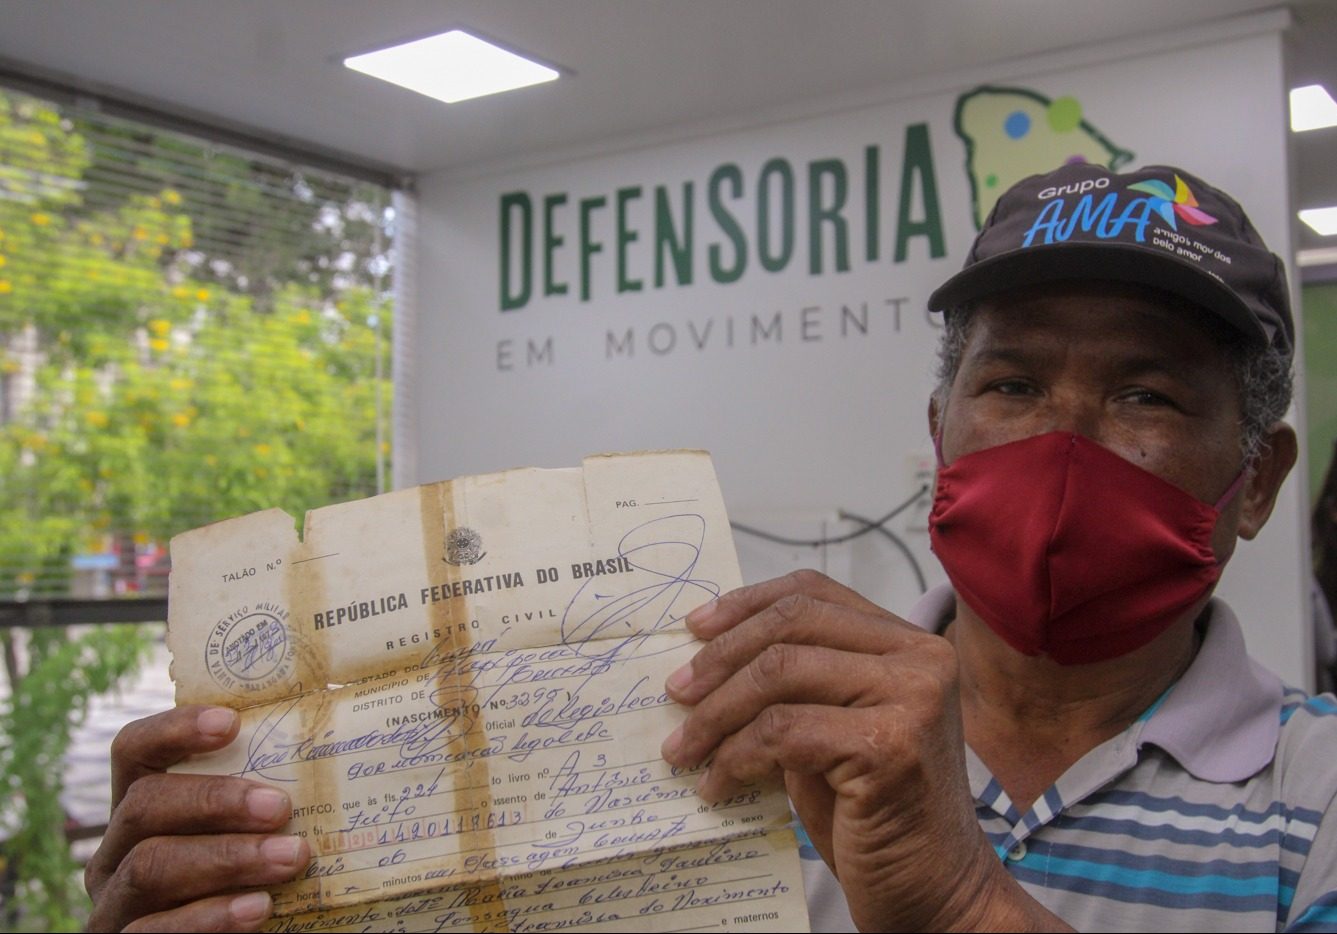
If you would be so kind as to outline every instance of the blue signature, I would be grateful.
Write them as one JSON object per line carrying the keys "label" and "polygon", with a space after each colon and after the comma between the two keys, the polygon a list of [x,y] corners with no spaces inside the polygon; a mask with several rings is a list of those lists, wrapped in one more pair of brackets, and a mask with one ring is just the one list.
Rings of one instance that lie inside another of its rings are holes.
{"label": "blue signature", "polygon": [[[601,577],[590,578],[578,589],[563,614],[561,626],[562,644],[574,647],[577,653],[589,658],[632,657],[665,653],[693,640],[686,632],[682,639],[651,652],[644,651],[645,641],[675,624],[692,608],[719,595],[718,582],[692,577],[699,562],[706,532],[706,522],[700,514],[683,513],[653,519],[628,531],[618,543],[618,556],[625,559],[638,571],[655,578],[654,582],[620,595],[599,593],[608,580]],[[596,610],[583,616],[574,608],[591,587]],[[614,639],[612,647],[591,642]]]}

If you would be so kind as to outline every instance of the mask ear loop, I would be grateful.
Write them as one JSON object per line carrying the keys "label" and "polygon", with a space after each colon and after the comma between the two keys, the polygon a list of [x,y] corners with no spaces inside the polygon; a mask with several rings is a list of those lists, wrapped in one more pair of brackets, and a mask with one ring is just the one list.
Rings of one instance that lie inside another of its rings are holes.
{"label": "mask ear loop", "polygon": [[1242,487],[1248,475],[1248,468],[1246,464],[1240,471],[1222,496],[1213,507],[1218,513],[1228,505]]}

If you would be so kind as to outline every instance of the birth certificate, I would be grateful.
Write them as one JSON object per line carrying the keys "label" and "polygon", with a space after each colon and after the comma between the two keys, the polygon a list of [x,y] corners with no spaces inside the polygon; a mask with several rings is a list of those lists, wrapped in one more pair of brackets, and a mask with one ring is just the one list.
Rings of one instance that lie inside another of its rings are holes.
{"label": "birth certificate", "polygon": [[694,607],[741,583],[728,522],[709,457],[700,451],[591,456],[578,469],[516,470],[424,486],[311,511],[300,536],[290,516],[275,509],[185,532],[172,541],[168,639],[179,703],[225,704],[241,711],[241,734],[226,750],[190,759],[181,769],[241,776],[284,788],[295,804],[288,831],[306,837],[314,856],[304,878],[274,890],[277,931],[393,930],[532,931],[579,927],[610,930],[807,929],[789,806],[779,785],[754,788],[710,807],[693,794],[696,775],[669,767],[658,755],[659,744],[685,715],[664,693],[663,679],[696,651],[681,618]]}

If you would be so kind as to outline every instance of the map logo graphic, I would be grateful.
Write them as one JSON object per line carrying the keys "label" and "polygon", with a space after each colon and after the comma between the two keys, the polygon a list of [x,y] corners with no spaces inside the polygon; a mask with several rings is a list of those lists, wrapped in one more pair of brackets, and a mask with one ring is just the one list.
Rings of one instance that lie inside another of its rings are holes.
{"label": "map logo graphic", "polygon": [[[975,228],[980,229],[999,196],[1016,182],[1068,163],[1094,163],[1116,171],[1133,159],[1134,153],[1111,142],[1101,131],[1085,119],[1080,101],[1070,95],[1053,99],[1025,88],[981,86],[959,96],[955,106],[954,129],[966,146],[966,169],[971,188]],[[1177,194],[1164,185],[1171,216],[1182,207],[1197,209],[1188,201],[1178,201]]]}

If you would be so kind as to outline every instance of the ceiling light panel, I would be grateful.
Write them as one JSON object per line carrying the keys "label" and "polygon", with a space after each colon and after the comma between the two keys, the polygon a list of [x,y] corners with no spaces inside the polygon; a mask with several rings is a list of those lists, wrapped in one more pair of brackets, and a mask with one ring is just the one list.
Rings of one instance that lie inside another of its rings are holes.
{"label": "ceiling light panel", "polygon": [[1337,125],[1337,103],[1322,85],[1315,84],[1291,89],[1290,94],[1291,128],[1295,133]]}
{"label": "ceiling light panel", "polygon": [[1298,215],[1301,220],[1317,233],[1324,236],[1330,236],[1337,235],[1337,206],[1299,210]]}
{"label": "ceiling light panel", "polygon": [[558,71],[487,42],[461,30],[452,31],[343,60],[347,67],[447,103],[452,103],[554,80],[560,76]]}

